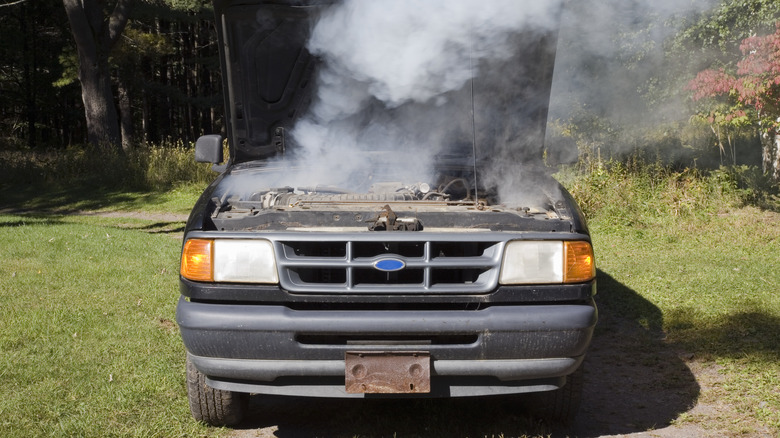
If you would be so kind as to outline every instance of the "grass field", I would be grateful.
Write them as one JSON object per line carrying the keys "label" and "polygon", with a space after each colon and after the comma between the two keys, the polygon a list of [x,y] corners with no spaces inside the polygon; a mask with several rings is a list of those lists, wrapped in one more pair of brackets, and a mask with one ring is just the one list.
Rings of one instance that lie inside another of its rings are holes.
{"label": "grass field", "polygon": [[0,267],[0,305],[3,328],[0,339],[0,436],[176,436],[201,434],[205,429],[190,420],[184,392],[184,351],[173,319],[177,292],[179,240],[172,237],[161,224],[148,221],[55,215],[37,216],[1,215],[0,220],[1,252],[4,261]]}
{"label": "grass field", "polygon": [[[224,433],[195,423],[189,415],[184,387],[184,350],[173,318],[178,297],[178,258],[182,221],[145,218],[132,214],[107,216],[76,214],[79,210],[186,214],[199,192],[197,184],[154,191],[84,190],[84,186],[45,189],[6,185],[0,208],[0,322],[0,436],[210,436]],[[600,297],[603,312],[618,314],[649,330],[664,331],[664,343],[697,365],[717,374],[717,384],[701,388],[700,400],[722,406],[716,412],[681,415],[675,423],[695,423],[706,430],[729,435],[780,434],[780,238],[780,213],[741,204],[710,181],[675,174],[651,184],[629,176],[602,175],[594,181],[572,180],[566,182],[591,215],[591,224],[600,274],[636,293],[617,297],[605,290]],[[621,210],[603,206],[611,199],[620,199]]]}
{"label": "grass field", "polygon": [[[708,219],[683,220],[644,228],[620,227],[594,220],[592,231],[600,270],[636,293],[636,297],[629,297],[603,305],[600,312],[614,312],[634,320],[650,332],[660,330],[665,334],[664,344],[695,365],[713,370],[719,377],[717,385],[707,388],[702,381],[701,401],[722,406],[710,415],[684,416],[678,421],[689,421],[733,435],[752,435],[766,429],[780,435],[780,257],[780,214],[745,207],[714,215]],[[599,300],[603,303],[609,298],[602,296]]]}
{"label": "grass field", "polygon": [[612,312],[635,321],[649,332],[658,331],[664,335],[664,346],[677,352],[689,362],[689,367],[703,370],[716,376],[712,385],[702,381],[699,402],[717,407],[707,414],[681,415],[677,422],[691,422],[731,435],[780,434],[780,256],[780,217],[776,192],[749,168],[723,169],[706,174],[689,168],[677,171],[651,166],[632,170],[620,164],[610,168],[600,168],[575,178],[561,177],[589,214],[597,261],[601,273],[634,293],[616,297],[600,286],[602,312]]}

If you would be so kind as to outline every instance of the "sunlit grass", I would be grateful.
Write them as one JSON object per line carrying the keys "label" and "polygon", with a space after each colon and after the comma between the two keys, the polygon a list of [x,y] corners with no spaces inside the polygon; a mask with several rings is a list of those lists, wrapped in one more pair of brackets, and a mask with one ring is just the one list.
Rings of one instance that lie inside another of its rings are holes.
{"label": "sunlit grass", "polygon": [[[597,211],[590,223],[599,268],[657,308],[659,312],[642,312],[628,303],[612,303],[611,310],[618,309],[643,326],[664,330],[666,344],[681,354],[707,366],[715,367],[724,380],[711,392],[702,393],[702,399],[729,406],[730,412],[720,412],[717,418],[699,418],[688,416],[687,421],[695,421],[707,427],[750,435],[766,428],[780,434],[780,292],[780,214],[751,207],[740,207],[738,200],[702,205],[699,211],[684,215],[664,214],[639,208],[629,225],[624,223],[612,213],[606,214]],[[657,203],[656,209],[668,208],[669,204]],[[629,203],[617,208],[630,209],[633,204]]]}
{"label": "sunlit grass", "polygon": [[[183,371],[184,350],[173,320],[178,290],[176,273],[182,222],[213,172],[201,180],[170,182],[156,188],[102,185],[92,181],[56,177],[51,184],[35,185],[4,179],[0,219],[0,319],[0,436],[191,436],[223,433],[196,424],[188,413]],[[589,214],[599,270],[636,294],[617,298],[601,311],[619,312],[645,328],[663,330],[666,345],[704,367],[711,367],[719,375],[719,382],[699,397],[730,409],[708,418],[686,413],[678,421],[693,422],[715,430],[750,435],[760,428],[780,433],[780,220],[771,203],[775,194],[744,187],[725,171],[713,174],[655,168],[636,171],[618,167],[587,175],[567,174],[562,178]],[[174,218],[153,221],[140,218],[71,215],[75,211],[177,213]]]}
{"label": "sunlit grass", "polygon": [[0,436],[178,436],[203,434],[205,429],[190,420],[184,388],[184,351],[173,319],[177,296],[177,259],[180,242],[165,233],[154,234],[120,227],[103,218],[37,217],[2,215],[0,219],[0,251],[4,259],[0,267],[0,308],[3,324],[0,341]]}

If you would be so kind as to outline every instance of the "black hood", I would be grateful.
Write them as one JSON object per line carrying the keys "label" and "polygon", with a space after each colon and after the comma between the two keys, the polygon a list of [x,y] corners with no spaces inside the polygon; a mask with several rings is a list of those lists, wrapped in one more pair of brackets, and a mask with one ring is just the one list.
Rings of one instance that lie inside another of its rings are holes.
{"label": "black hood", "polygon": [[315,61],[305,47],[314,18],[321,6],[303,5],[299,2],[271,2],[236,0],[214,0],[224,84],[227,131],[233,162],[242,162],[270,157],[284,150],[284,131],[290,129],[299,113],[310,99],[307,85],[311,79]]}
{"label": "black hood", "polygon": [[[317,100],[318,72],[328,62],[310,51],[309,40],[318,19],[331,8],[338,7],[338,2],[310,1],[214,0],[224,82],[226,122],[231,164],[246,162],[294,153],[296,147],[295,132],[296,123],[309,112]],[[449,94],[446,101],[455,107],[447,109],[435,98],[419,106],[441,114],[429,122],[431,130],[453,131],[447,138],[448,145],[436,155],[464,157],[464,162],[502,162],[541,157],[555,54],[557,30],[546,26],[544,30],[534,29],[510,34],[515,52],[498,66],[487,62],[478,66],[478,73],[460,89]],[[396,124],[405,117],[395,117],[400,111],[398,106],[379,102],[371,104],[360,115],[365,126],[375,125],[392,118]],[[429,136],[416,134],[398,143],[423,143],[431,141]],[[398,153],[413,153],[414,147]],[[384,110],[392,115],[379,115]],[[405,118],[419,120],[419,116]]]}

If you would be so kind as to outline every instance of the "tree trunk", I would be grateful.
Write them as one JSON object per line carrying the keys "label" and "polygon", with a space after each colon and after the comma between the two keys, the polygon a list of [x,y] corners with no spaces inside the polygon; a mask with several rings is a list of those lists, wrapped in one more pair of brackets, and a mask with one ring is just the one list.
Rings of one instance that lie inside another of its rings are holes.
{"label": "tree trunk", "polygon": [[124,152],[128,152],[132,149],[134,137],[134,133],[132,116],[131,103],[129,95],[129,91],[126,85],[126,81],[121,79],[118,79],[118,91],[121,135],[121,145]]}
{"label": "tree trunk", "polygon": [[772,150],[774,145],[774,141],[775,134],[762,130],[760,136],[760,140],[762,151],[762,170],[765,175],[769,173],[772,166]]}
{"label": "tree trunk", "polygon": [[143,145],[148,145],[150,138],[150,117],[149,104],[146,90],[143,89],[141,99],[142,97],[142,120],[141,118],[142,134],[141,141]]}
{"label": "tree trunk", "polygon": [[109,62],[109,53],[126,25],[133,0],[117,0],[112,13],[109,17],[104,17],[102,9],[103,0],[63,0],[66,12],[77,47],[79,62],[79,78],[82,88],[82,99],[84,105],[89,144],[121,150],[121,141],[118,117],[113,96]]}
{"label": "tree trunk", "polygon": [[773,130],[769,132],[763,132],[761,135],[762,157],[762,169],[764,174],[770,176],[774,182],[780,182],[780,131]]}
{"label": "tree trunk", "polygon": [[773,139],[774,152],[774,156],[772,162],[772,179],[776,182],[780,182],[780,132],[774,132]]}
{"label": "tree trunk", "polygon": [[121,142],[117,112],[115,106],[109,69],[107,59],[103,60],[91,54],[83,53],[80,49],[79,54],[79,77],[82,87],[82,99],[84,104],[89,143],[95,146],[102,146],[114,148],[120,148]]}
{"label": "tree trunk", "polygon": [[36,143],[37,110],[35,93],[36,87],[35,80],[36,64],[36,35],[34,31],[29,31],[28,24],[35,30],[34,15],[34,11],[30,11],[35,5],[29,5],[23,4],[21,8],[20,26],[23,35],[29,35],[29,37],[23,37],[22,51],[23,69],[23,79],[25,94],[25,111],[27,143],[28,147],[34,147]]}

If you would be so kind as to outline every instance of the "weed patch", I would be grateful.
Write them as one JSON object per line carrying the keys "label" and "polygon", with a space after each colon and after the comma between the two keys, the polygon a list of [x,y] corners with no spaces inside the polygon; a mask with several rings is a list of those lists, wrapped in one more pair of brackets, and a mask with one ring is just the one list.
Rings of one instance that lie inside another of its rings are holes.
{"label": "weed patch", "polygon": [[179,185],[192,183],[204,186],[213,179],[215,175],[208,164],[196,163],[194,159],[194,148],[180,143],[139,147],[126,153],[90,147],[72,147],[65,149],[45,149],[41,150],[21,149],[10,149],[0,150],[0,160],[3,170],[0,176],[0,185],[33,186],[66,189],[72,187],[114,189],[136,191],[152,190],[157,191],[166,190]]}
{"label": "weed patch", "polygon": [[777,196],[777,189],[757,169],[740,166],[705,172],[689,168],[677,170],[657,164],[635,162],[628,164],[616,161],[595,164],[589,172],[580,173],[573,168],[565,168],[555,175],[570,191],[590,219],[602,218],[603,222],[618,227],[642,227],[671,220],[692,219],[706,222],[713,214],[726,213],[744,206],[755,206],[780,212],[780,200]]}

